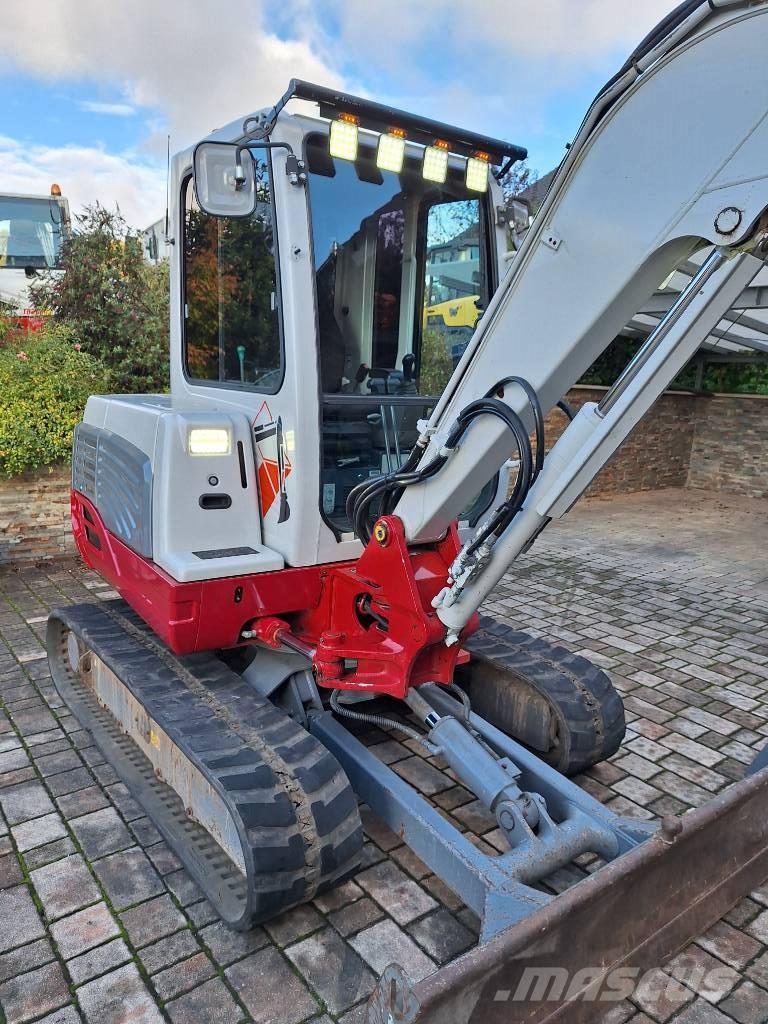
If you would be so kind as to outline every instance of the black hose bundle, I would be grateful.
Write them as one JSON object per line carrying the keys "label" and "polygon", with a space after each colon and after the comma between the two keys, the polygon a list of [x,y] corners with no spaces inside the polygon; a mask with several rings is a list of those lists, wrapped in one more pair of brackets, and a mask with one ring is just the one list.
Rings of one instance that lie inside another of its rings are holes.
{"label": "black hose bundle", "polygon": [[[368,543],[371,533],[370,510],[372,502],[381,497],[380,515],[392,512],[405,487],[432,478],[447,462],[450,454],[473,421],[480,416],[489,415],[501,419],[512,435],[519,455],[519,467],[516,482],[509,497],[478,532],[469,548],[469,554],[492,533],[499,535],[520,509],[530,488],[541,470],[544,457],[544,419],[540,403],[532,386],[523,378],[512,376],[499,381],[485,397],[472,402],[459,414],[440,452],[423,469],[418,467],[426,449],[426,441],[416,445],[402,467],[397,471],[357,485],[348,496],[346,509],[354,530],[363,543]],[[516,384],[523,389],[533,412],[535,431],[535,448],[532,447],[528,432],[520,416],[495,395],[502,394],[508,384]]]}

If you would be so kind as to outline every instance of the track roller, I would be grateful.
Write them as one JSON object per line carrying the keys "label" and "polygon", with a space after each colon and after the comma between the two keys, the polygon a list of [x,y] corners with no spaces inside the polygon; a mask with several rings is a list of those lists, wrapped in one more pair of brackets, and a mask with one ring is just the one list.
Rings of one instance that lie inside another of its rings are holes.
{"label": "track roller", "polygon": [[574,775],[609,757],[618,750],[625,733],[625,721],[622,701],[606,673],[582,657],[488,617],[482,617],[479,629],[464,645],[471,655],[470,662],[457,670],[457,681],[469,692],[473,710],[492,724],[534,751],[563,774]]}
{"label": "track roller", "polygon": [[52,612],[48,624],[48,651],[53,680],[62,698],[86,729],[226,923],[243,931],[319,894],[351,875],[358,867],[363,838],[355,796],[339,763],[319,742],[211,653],[176,658],[125,603],[75,605]]}

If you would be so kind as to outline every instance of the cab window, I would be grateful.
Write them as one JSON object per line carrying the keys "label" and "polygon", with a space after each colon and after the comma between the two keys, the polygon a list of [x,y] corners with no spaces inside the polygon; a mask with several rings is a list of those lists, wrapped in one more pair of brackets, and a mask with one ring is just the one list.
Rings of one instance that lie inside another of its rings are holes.
{"label": "cab window", "polygon": [[315,258],[322,390],[327,394],[381,395],[402,394],[439,395],[468,341],[491,293],[485,200],[466,190],[462,166],[450,167],[446,182],[440,186],[423,179],[418,151],[407,157],[400,175],[376,168],[374,141],[362,139],[356,162],[329,158],[327,135],[311,136],[307,145]]}
{"label": "cab window", "polygon": [[188,377],[194,381],[219,383],[266,392],[277,392],[282,380],[282,354],[276,244],[272,196],[268,165],[256,160],[258,201],[254,214],[246,218],[221,218],[209,215],[199,208],[191,177],[185,184],[184,244],[183,249],[185,364]]}
{"label": "cab window", "polygon": [[[470,338],[492,292],[488,195],[466,191],[463,161],[452,162],[443,185],[423,179],[421,151],[415,147],[406,156],[400,175],[376,167],[376,137],[361,132],[357,158],[354,162],[330,158],[327,134],[311,134],[307,146],[316,284],[321,400],[321,512],[339,535],[352,529],[345,512],[346,495],[359,482],[400,468],[419,435],[418,421],[428,417]],[[493,481],[462,518],[473,523],[492,498]]]}

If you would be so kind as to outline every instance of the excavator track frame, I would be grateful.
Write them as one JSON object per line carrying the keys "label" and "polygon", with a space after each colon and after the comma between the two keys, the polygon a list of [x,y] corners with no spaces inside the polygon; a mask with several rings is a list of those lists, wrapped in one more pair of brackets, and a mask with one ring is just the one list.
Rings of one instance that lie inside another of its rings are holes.
{"label": "excavator track frame", "polygon": [[51,612],[47,635],[51,673],[58,692],[83,727],[90,731],[102,752],[227,924],[243,931],[317,895],[348,877],[358,868],[364,838],[356,801],[347,778],[333,755],[299,725],[251,687],[212,653],[176,658],[123,601],[107,605],[79,604]]}
{"label": "excavator track frame", "polygon": [[456,680],[467,689],[474,710],[482,717],[538,754],[549,764],[565,775],[574,775],[609,758],[618,751],[625,734],[625,719],[623,703],[608,674],[580,655],[514,628],[489,616],[481,616],[479,629],[462,644],[471,657],[468,663],[457,665]]}

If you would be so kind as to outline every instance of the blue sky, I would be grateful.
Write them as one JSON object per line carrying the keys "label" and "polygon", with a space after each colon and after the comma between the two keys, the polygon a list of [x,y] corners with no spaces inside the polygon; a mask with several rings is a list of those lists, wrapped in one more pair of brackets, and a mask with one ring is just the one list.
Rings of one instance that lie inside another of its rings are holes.
{"label": "blue sky", "polygon": [[131,0],[2,0],[2,34],[0,38],[0,190],[47,191],[50,181],[59,181],[75,207],[96,199],[107,204],[119,203],[129,222],[142,227],[163,214],[166,137],[170,132],[172,149],[180,149],[222,123],[274,101],[294,74],[527,145],[530,166],[543,174],[558,162],[593,95],[645,32],[673,5],[666,0],[493,0],[385,0],[228,0]]}
{"label": "blue sky", "polygon": [[1,127],[2,134],[28,143],[62,147],[74,142],[106,148],[115,152],[130,149],[140,150],[147,133],[147,120],[155,117],[161,125],[165,120],[161,111],[142,110],[127,102],[119,88],[110,88],[87,79],[52,82],[30,75],[10,72],[1,77],[4,99]]}

